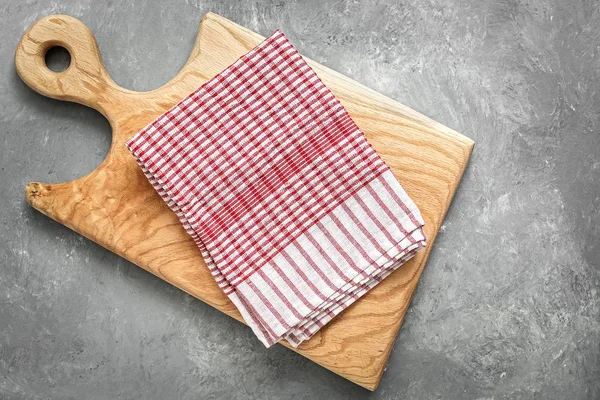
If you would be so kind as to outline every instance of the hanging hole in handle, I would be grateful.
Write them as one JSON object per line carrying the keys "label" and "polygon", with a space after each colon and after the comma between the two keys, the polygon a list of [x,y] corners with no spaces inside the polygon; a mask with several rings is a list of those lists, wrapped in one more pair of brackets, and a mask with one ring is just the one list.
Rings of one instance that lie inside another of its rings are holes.
{"label": "hanging hole in handle", "polygon": [[67,49],[58,45],[50,47],[44,54],[45,64],[47,68],[54,72],[62,72],[66,70],[70,65],[71,61],[71,55]]}

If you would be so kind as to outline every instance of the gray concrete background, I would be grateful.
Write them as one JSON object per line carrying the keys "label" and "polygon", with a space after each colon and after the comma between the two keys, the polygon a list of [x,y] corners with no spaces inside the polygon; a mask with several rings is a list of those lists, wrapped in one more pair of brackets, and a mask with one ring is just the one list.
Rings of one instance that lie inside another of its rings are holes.
{"label": "gray concrete background", "polygon": [[[146,0],[131,2],[75,1],[17,1],[0,4],[0,184],[0,399],[214,399],[277,398],[470,399],[483,398],[600,399],[600,10],[597,1],[439,0],[367,1],[165,2]],[[422,112],[476,140],[476,148],[415,295],[379,389],[373,395],[280,346],[265,350],[245,327],[29,208],[23,199],[23,188],[28,181],[59,182],[73,179],[92,171],[107,153],[110,141],[110,125],[96,112],[81,106],[50,100],[29,90],[15,74],[13,56],[17,41],[32,22],[51,13],[67,13],[83,20],[95,34],[108,70],[117,83],[134,90],[151,90],[170,80],[183,65],[193,44],[200,18],[211,10],[265,35],[280,27],[304,54]]]}

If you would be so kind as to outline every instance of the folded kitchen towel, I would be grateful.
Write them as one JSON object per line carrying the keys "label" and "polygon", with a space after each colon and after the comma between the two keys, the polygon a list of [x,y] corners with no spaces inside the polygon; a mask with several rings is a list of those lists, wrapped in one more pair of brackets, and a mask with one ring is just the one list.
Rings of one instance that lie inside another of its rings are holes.
{"label": "folded kitchen towel", "polygon": [[426,244],[421,213],[341,104],[321,81],[281,32],[278,31],[134,136],[127,145],[154,188],[177,215],[188,233],[193,237],[218,285],[238,308],[246,322],[265,345],[269,346],[284,338],[295,346],[308,339],[333,318],[366,293]]}

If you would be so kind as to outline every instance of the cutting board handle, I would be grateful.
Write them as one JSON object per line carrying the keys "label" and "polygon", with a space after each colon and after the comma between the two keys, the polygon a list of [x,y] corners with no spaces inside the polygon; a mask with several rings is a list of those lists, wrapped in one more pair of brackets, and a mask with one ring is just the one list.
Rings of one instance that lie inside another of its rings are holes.
{"label": "cutting board handle", "polygon": [[[77,102],[96,109],[106,115],[106,110],[103,106],[118,87],[109,76],[104,67],[96,41],[92,33],[86,25],[77,19],[66,15],[51,15],[37,21],[29,28],[20,41],[15,54],[15,62],[17,73],[29,87],[43,95],[56,99]],[[56,72],[49,69],[45,62],[45,56],[48,50],[56,46],[64,47],[69,53],[71,58],[70,64],[64,71]]]}

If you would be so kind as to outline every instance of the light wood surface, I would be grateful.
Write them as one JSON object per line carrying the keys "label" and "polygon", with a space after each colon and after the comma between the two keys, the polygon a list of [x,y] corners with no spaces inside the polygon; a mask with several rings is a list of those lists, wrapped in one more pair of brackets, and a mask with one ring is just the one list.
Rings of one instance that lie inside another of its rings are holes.
{"label": "light wood surface", "polygon": [[[98,110],[109,120],[113,130],[112,147],[102,164],[90,174],[71,182],[54,184],[31,183],[24,189],[28,202],[41,212],[223,312],[241,321],[241,316],[229,300],[221,293],[204,264],[199,251],[184,231],[176,217],[153,190],[124,144],[135,133],[260,42],[263,37],[210,12],[202,19],[196,43],[188,61],[178,75],[162,87],[150,92],[135,92],[124,89],[114,83],[104,68],[96,42],[90,30],[79,20],[63,15],[48,16],[33,24],[20,40],[15,57],[16,69],[21,78],[35,91],[52,98],[80,103]],[[306,60],[340,100],[374,147],[389,165],[422,212],[430,245],[295,351],[340,375],[370,390],[377,387],[409,303],[445,214],[449,206],[473,147],[473,141],[440,124],[313,61]],[[44,59],[45,51],[56,45],[65,47],[71,55],[71,64],[65,71],[57,73],[47,69]]]}

